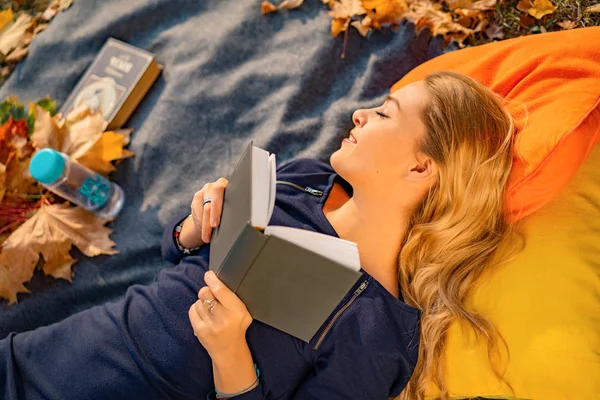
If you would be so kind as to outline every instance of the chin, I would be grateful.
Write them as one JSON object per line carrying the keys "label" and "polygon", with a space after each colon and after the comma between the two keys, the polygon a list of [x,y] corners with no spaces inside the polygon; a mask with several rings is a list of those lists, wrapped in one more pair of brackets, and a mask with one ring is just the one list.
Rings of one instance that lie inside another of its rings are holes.
{"label": "chin", "polygon": [[342,149],[339,149],[333,153],[330,157],[330,163],[335,172],[339,175],[345,180],[349,182],[348,178],[350,174],[350,166],[348,165],[349,161],[345,156]]}

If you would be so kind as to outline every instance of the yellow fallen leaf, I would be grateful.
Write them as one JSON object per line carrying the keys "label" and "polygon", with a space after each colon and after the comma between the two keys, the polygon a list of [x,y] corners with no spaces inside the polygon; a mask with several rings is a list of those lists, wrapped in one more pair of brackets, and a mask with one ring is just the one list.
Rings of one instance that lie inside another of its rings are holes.
{"label": "yellow fallen leaf", "polygon": [[32,21],[32,17],[22,12],[17,19],[17,20],[7,26],[0,34],[0,50],[3,54],[8,55],[10,51],[20,46],[23,42],[27,30],[31,25]]}
{"label": "yellow fallen leaf", "polygon": [[598,4],[586,7],[583,11],[585,13],[600,13],[600,3]]}
{"label": "yellow fallen leaf", "polygon": [[263,1],[263,3],[261,5],[261,12],[263,15],[269,13],[274,12],[278,10],[277,6],[274,5],[268,1]]}
{"label": "yellow fallen leaf", "polygon": [[119,253],[113,248],[115,244],[108,236],[113,230],[104,226],[108,222],[78,207],[72,207],[61,204],[43,205],[39,211],[16,230],[4,241],[0,255],[0,271],[4,271],[0,278],[0,296],[12,302],[16,301],[16,293],[23,288],[22,284],[30,280],[41,255],[44,260],[43,272],[56,278],[63,278],[71,281],[71,266],[76,260],[68,253],[74,244],[84,254],[90,257],[102,254],[110,255]]}
{"label": "yellow fallen leaf", "polygon": [[279,6],[280,10],[281,8],[290,9],[294,9],[299,7],[303,4],[304,0],[284,0]]}
{"label": "yellow fallen leaf", "polygon": [[14,16],[13,12],[11,7],[7,9],[0,12],[0,31],[2,31],[9,23],[13,21],[14,17]]}
{"label": "yellow fallen leaf", "polygon": [[84,155],[77,159],[77,161],[93,170],[102,174],[107,175],[116,169],[111,161],[119,160],[133,156],[133,153],[123,148],[127,143],[129,139],[124,135],[114,131],[109,131],[104,133],[98,141]]}
{"label": "yellow fallen leaf", "polygon": [[532,8],[527,11],[530,15],[539,20],[546,15],[553,13],[558,7],[554,6],[550,0],[534,0]]}

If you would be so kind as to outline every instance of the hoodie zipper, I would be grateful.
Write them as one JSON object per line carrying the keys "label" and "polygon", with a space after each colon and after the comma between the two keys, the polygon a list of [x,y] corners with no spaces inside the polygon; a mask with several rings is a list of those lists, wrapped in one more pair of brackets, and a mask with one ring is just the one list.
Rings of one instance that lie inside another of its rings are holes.
{"label": "hoodie zipper", "polygon": [[299,185],[290,182],[284,181],[278,181],[280,180],[276,181],[276,184],[282,184],[287,185],[293,187],[317,197],[321,197],[323,196],[323,192],[319,190],[311,188],[312,187],[303,187]]}
{"label": "hoodie zipper", "polygon": [[343,307],[338,310],[338,311],[330,321],[320,336],[313,348],[313,350],[317,350],[319,348],[328,332],[330,331],[334,324],[339,318],[342,314],[356,299],[367,287],[370,281],[364,280],[360,285],[354,292],[353,296],[348,301]]}

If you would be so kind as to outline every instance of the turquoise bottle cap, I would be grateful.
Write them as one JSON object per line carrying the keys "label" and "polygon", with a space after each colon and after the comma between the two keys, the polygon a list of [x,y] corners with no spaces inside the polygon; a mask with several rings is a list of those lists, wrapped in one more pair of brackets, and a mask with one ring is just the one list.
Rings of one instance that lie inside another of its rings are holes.
{"label": "turquoise bottle cap", "polygon": [[29,171],[32,177],[43,184],[50,184],[56,181],[62,174],[65,168],[65,161],[61,154],[55,150],[50,148],[46,148],[37,152],[31,159],[29,167]]}

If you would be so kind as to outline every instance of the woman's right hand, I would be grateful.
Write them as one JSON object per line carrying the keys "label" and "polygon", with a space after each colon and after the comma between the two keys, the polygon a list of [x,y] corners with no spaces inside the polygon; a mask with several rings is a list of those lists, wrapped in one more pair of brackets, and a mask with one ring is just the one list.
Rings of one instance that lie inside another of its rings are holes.
{"label": "woman's right hand", "polygon": [[[205,184],[202,189],[195,193],[191,206],[191,215],[183,224],[179,239],[181,245],[188,248],[196,247],[200,245],[209,243],[212,233],[213,228],[217,227],[220,223],[224,198],[225,189],[229,181],[223,177],[214,182]],[[210,202],[204,204],[204,200],[210,198]]]}

